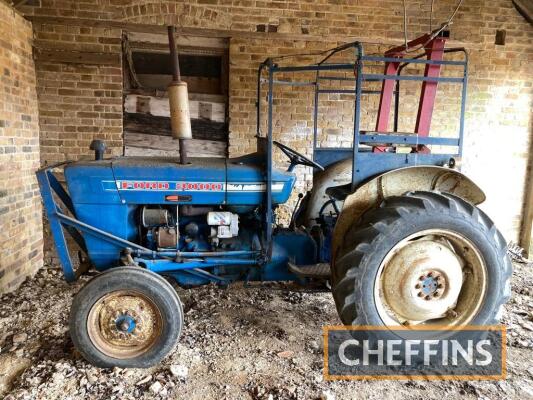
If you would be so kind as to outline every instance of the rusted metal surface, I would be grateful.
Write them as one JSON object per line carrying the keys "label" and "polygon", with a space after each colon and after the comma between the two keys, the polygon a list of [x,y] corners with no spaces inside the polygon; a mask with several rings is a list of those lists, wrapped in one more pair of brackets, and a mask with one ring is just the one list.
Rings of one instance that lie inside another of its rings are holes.
{"label": "rusted metal surface", "polygon": [[449,309],[453,307],[457,300],[462,284],[462,270],[460,261],[451,249],[440,243],[430,240],[405,241],[398,245],[384,262],[382,274],[380,278],[384,299],[389,306],[402,320],[413,321],[422,321],[444,317]]}
{"label": "rusted metal surface", "polygon": [[186,82],[181,81],[178,53],[176,46],[175,38],[176,30],[174,26],[168,26],[169,49],[171,55],[173,80],[168,87],[168,91],[170,107],[171,119],[172,135],[175,139],[179,139],[179,144],[180,164],[188,164],[187,153],[187,140],[192,138],[192,132],[191,128],[187,86]]}
{"label": "rusted metal surface", "polygon": [[443,167],[429,166],[415,166],[394,170],[381,175],[362,185],[352,194],[346,198],[340,215],[337,221],[333,237],[332,256],[332,262],[334,263],[335,256],[349,227],[358,221],[362,214],[369,209],[376,206],[387,197],[405,194],[410,191],[423,190],[438,191],[453,194],[477,205],[485,201],[485,194],[475,183],[463,174],[455,170]]}
{"label": "rusted metal surface", "polygon": [[[311,227],[316,223],[315,219],[319,216],[319,212],[323,204],[329,200],[329,198],[326,194],[326,190],[328,187],[346,184],[351,182],[352,162],[351,158],[339,162],[326,168],[325,171],[315,173],[313,180],[313,187],[311,191],[304,219],[306,226]],[[340,209],[342,202],[338,202]]]}
{"label": "rusted metal surface", "polygon": [[167,28],[171,60],[172,66],[171,64],[173,79],[175,81],[181,81],[181,77],[180,70],[178,54],[176,50],[176,42],[175,40],[176,30],[174,26],[168,26]]}
{"label": "rusted metal surface", "polygon": [[167,209],[159,208],[153,208],[143,207],[141,215],[141,222],[144,227],[151,227],[156,226],[169,225],[171,220],[170,213]]}
{"label": "rusted metal surface", "polygon": [[176,247],[178,235],[177,234],[176,228],[170,227],[163,227],[157,229],[157,246],[160,248],[167,248],[171,247],[174,248]]}
{"label": "rusted metal surface", "polygon": [[[152,347],[161,333],[163,325],[162,315],[152,300],[141,294],[133,291],[122,290],[109,293],[96,302],[89,313],[87,327],[89,336],[94,345],[103,353],[111,357],[121,359],[133,358],[145,352]],[[120,317],[126,317],[134,321],[134,327],[129,333],[120,323]]]}
{"label": "rusted metal surface", "polygon": [[487,285],[487,269],[484,261],[477,248],[467,239],[458,233],[437,229],[419,232],[401,241],[389,252],[380,265],[374,287],[374,296],[380,317],[386,325],[407,325],[428,324],[465,325],[471,322],[476,315],[484,299]]}

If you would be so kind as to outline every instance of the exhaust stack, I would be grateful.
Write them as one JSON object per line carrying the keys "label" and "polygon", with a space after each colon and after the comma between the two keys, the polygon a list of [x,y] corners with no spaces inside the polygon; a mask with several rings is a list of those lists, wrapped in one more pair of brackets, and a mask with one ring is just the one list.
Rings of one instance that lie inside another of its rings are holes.
{"label": "exhaust stack", "polygon": [[187,164],[187,140],[192,138],[192,134],[190,118],[187,84],[188,83],[181,81],[178,54],[175,41],[175,26],[168,26],[168,33],[170,53],[172,62],[172,67],[173,79],[168,88],[168,92],[170,108],[172,137],[179,140],[180,164]]}

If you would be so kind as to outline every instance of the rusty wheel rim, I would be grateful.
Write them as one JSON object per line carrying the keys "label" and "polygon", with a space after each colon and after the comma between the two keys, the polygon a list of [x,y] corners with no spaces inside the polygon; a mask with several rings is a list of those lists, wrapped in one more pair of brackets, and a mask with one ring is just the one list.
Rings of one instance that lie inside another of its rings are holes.
{"label": "rusty wheel rim", "polygon": [[119,359],[134,358],[148,351],[155,343],[162,331],[163,323],[161,312],[152,299],[141,293],[129,290],[121,290],[109,293],[97,300],[89,312],[87,328],[89,337],[96,348],[107,356]]}
{"label": "rusty wheel rim", "polygon": [[486,294],[488,277],[486,264],[478,248],[468,239],[459,233],[447,230],[435,229],[421,231],[406,238],[394,246],[385,257],[379,267],[374,286],[374,297],[379,316],[385,325],[401,325],[408,326],[421,325],[456,326],[469,325],[478,313]]}

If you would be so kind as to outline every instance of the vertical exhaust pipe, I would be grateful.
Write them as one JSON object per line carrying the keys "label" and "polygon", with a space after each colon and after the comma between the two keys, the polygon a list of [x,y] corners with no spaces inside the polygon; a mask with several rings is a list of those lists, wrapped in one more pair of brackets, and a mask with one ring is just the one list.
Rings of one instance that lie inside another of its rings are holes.
{"label": "vertical exhaust pipe", "polygon": [[168,31],[169,45],[172,64],[172,69],[173,79],[168,88],[168,92],[170,108],[172,137],[179,140],[180,164],[187,164],[187,140],[192,138],[192,134],[190,118],[187,84],[188,83],[181,81],[178,54],[175,41],[175,26],[168,26]]}

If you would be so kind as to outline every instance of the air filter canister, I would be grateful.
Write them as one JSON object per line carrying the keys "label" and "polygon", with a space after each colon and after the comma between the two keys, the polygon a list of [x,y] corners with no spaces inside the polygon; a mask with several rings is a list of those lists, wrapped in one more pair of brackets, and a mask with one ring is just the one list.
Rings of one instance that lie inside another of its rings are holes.
{"label": "air filter canister", "polygon": [[170,214],[167,209],[155,208],[151,208],[143,207],[141,215],[141,220],[142,224],[145,228],[152,227],[161,226],[165,226],[170,224]]}

